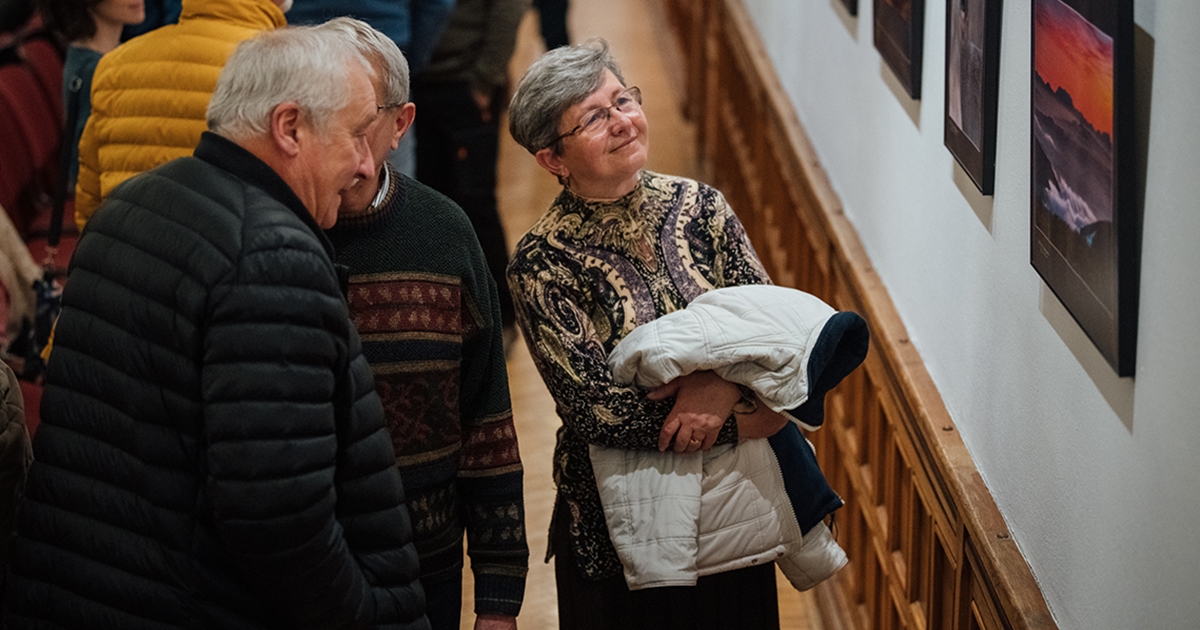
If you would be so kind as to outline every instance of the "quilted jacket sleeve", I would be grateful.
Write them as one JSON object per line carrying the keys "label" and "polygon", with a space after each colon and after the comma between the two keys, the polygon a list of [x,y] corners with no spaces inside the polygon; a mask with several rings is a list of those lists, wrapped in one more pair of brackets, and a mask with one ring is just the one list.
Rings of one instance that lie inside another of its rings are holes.
{"label": "quilted jacket sleeve", "polygon": [[395,459],[393,444],[385,424],[384,413],[375,389],[369,365],[362,353],[356,332],[349,328],[350,379],[346,391],[350,398],[348,406],[339,406],[339,466],[335,481],[338,498],[337,516],[346,540],[370,588],[367,619],[389,628],[425,629],[428,623],[424,616],[425,596],[418,579],[418,555],[413,543],[412,525]]}
{"label": "quilted jacket sleeve", "polygon": [[16,508],[22,497],[27,471],[32,461],[30,439],[25,422],[23,398],[17,378],[10,367],[0,362],[0,569],[4,568],[15,527]]}
{"label": "quilted jacket sleeve", "polygon": [[319,250],[274,246],[248,250],[235,275],[214,290],[203,354],[204,437],[209,445],[205,489],[218,533],[248,581],[293,627],[332,628],[355,622],[399,624],[403,627],[425,627],[423,595],[416,580],[417,562],[401,484],[368,369],[350,325],[327,258]]}
{"label": "quilted jacket sleeve", "polygon": [[97,132],[96,125],[101,116],[90,116],[80,140],[78,150],[79,167],[75,193],[74,209],[77,228],[81,231],[98,206],[101,200],[101,195],[99,173],[100,169],[99,162]]}

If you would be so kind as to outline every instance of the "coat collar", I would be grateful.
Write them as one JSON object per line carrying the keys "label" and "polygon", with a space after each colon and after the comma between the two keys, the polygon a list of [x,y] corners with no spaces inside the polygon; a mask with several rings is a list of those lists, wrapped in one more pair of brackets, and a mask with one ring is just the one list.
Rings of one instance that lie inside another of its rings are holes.
{"label": "coat collar", "polygon": [[290,187],[272,168],[249,151],[232,141],[214,133],[206,131],[202,133],[201,139],[194,153],[195,157],[216,167],[231,173],[239,179],[264,191],[271,197],[292,211],[312,232],[332,259],[334,254],[332,245],[307,208]]}
{"label": "coat collar", "polygon": [[286,19],[281,9],[270,0],[183,0],[179,22],[199,19],[214,20],[259,29],[272,29],[286,26]]}

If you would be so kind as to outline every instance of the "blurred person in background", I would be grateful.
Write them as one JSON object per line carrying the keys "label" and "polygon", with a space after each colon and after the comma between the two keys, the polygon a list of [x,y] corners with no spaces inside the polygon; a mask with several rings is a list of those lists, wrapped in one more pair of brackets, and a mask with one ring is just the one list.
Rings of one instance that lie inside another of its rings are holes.
{"label": "blurred person in background", "polygon": [[496,186],[500,117],[509,95],[508,65],[514,50],[519,25],[529,0],[458,0],[455,10],[429,64],[414,82],[413,96],[422,120],[417,127],[417,179],[452,199],[466,212],[482,247],[489,268],[498,288],[502,321],[507,332],[506,343],[515,339],[515,317],[505,275],[508,259],[508,247],[497,207]]}
{"label": "blurred person in background", "polygon": [[63,141],[70,153],[67,185],[69,191],[74,188],[77,175],[77,148],[91,109],[90,95],[94,73],[101,58],[120,44],[122,30],[125,26],[140,23],[144,20],[144,0],[39,0],[39,8],[50,30],[61,35],[68,43],[63,72],[63,95],[64,113],[69,127]]}
{"label": "blurred person in background", "polygon": [[144,34],[162,26],[175,23],[179,20],[182,8],[181,0],[145,0],[145,18],[140,24],[128,25],[122,31],[122,41],[126,41],[134,37]]}
{"label": "blurred person in background", "polygon": [[537,11],[539,18],[539,31],[547,51],[570,44],[567,25],[567,18],[569,7],[569,0],[533,0],[533,4]]}
{"label": "blurred person in background", "polygon": [[98,207],[116,186],[132,176],[176,158],[191,155],[205,129],[205,111],[222,68],[238,43],[266,30],[286,25],[283,8],[292,0],[183,0],[179,22],[158,28],[125,43],[103,58],[96,68],[92,92],[92,113],[79,144],[79,176],[75,201],[76,223],[81,231]]}

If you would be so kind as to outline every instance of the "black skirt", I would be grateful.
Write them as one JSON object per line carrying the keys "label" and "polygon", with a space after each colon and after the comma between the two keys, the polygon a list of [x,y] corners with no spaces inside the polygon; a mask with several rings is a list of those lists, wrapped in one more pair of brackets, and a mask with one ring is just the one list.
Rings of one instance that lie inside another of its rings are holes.
{"label": "black skirt", "polygon": [[567,519],[558,519],[553,537],[560,630],[779,630],[779,621],[775,566],[771,563],[699,578],[696,586],[648,588],[630,592],[622,575],[593,581],[584,575],[572,559],[566,525]]}

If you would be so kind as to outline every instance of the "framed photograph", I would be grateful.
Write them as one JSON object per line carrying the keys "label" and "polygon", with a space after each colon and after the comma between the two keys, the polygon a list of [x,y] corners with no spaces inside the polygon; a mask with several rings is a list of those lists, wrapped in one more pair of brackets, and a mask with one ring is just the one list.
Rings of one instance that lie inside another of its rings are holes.
{"label": "framed photograph", "polygon": [[924,14],[924,0],[874,0],[874,44],[885,62],[900,81],[911,98],[920,99],[923,30]]}
{"label": "framed photograph", "polygon": [[850,16],[857,16],[858,0],[838,0],[845,8]]}
{"label": "framed photograph", "polygon": [[994,188],[995,150],[1000,50],[1001,0],[947,0],[944,130],[944,143],[983,195],[992,195]]}
{"label": "framed photograph", "polygon": [[1134,374],[1140,263],[1141,219],[1131,173],[1133,109],[1133,0],[1033,0],[1031,263],[1120,377]]}

